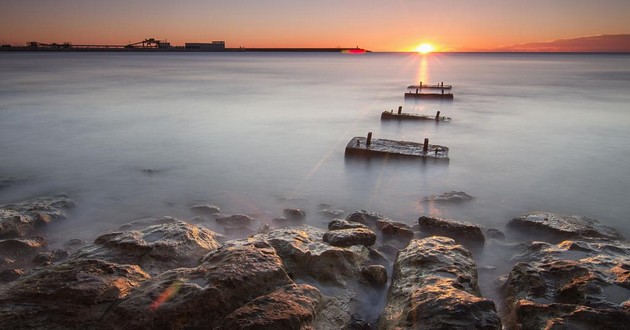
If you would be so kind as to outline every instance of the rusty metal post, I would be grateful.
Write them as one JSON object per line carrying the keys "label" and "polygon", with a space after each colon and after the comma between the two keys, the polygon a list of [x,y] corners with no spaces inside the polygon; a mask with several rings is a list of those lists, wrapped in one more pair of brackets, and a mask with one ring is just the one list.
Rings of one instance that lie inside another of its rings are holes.
{"label": "rusty metal post", "polygon": [[401,114],[402,108],[402,106],[399,106],[398,109],[398,114]]}
{"label": "rusty metal post", "polygon": [[372,132],[368,132],[366,144],[368,146],[370,146],[371,142],[372,134]]}
{"label": "rusty metal post", "polygon": [[439,118],[440,114],[440,111],[437,111],[435,120],[438,121],[440,120],[440,116]]}
{"label": "rusty metal post", "polygon": [[428,152],[429,143],[429,139],[427,138],[425,138],[424,141],[423,150],[423,154],[427,154]]}

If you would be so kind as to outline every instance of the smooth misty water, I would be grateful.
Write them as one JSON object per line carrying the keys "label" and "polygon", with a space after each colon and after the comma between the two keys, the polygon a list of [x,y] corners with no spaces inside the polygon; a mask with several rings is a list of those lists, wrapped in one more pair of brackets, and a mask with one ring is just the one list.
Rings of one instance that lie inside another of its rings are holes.
{"label": "smooth misty water", "polygon": [[[301,206],[310,214],[306,222],[319,226],[326,224],[315,212],[320,202],[349,211],[360,209],[380,212],[398,221],[414,224],[419,215],[427,214],[464,220],[501,229],[510,218],[535,210],[587,215],[630,235],[630,107],[630,55],[490,54],[366,54],[361,56],[338,54],[198,54],[0,53],[0,176],[25,179],[0,191],[0,203],[17,201],[30,197],[66,191],[79,204],[69,220],[50,228],[50,234],[91,240],[98,234],[140,217],[170,215],[190,219],[189,206],[205,201],[220,206],[225,213],[251,213],[265,222],[280,215],[286,206]],[[344,145],[354,136],[363,136],[370,130],[376,138],[422,141],[426,136],[434,143],[450,146],[450,163],[344,159]],[[443,81],[454,86],[454,102],[403,102],[404,87],[420,80],[431,83]],[[404,111],[433,114],[438,110],[454,119],[451,123],[415,122],[380,122],[380,112],[404,105]],[[427,205],[420,202],[423,196],[459,189],[477,197],[473,202],[456,205]]]}

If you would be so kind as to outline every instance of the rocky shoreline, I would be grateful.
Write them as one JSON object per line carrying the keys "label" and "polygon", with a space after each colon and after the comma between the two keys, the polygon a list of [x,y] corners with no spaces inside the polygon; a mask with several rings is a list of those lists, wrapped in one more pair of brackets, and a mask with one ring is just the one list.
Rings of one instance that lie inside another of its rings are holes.
{"label": "rocky shoreline", "polygon": [[[306,213],[300,209],[285,209],[281,216],[255,228],[256,220],[249,215],[223,214],[216,205],[194,205],[190,212],[196,216],[186,221],[171,217],[144,219],[132,222],[99,236],[91,243],[78,240],[68,240],[62,249],[48,250],[45,234],[47,225],[67,218],[67,212],[76,205],[66,194],[0,206],[0,324],[6,329],[149,329],[519,329],[617,329],[626,327],[630,319],[630,246],[617,231],[589,218],[534,211],[506,222],[506,232],[458,220],[421,216],[413,226],[362,209],[343,216],[344,212],[323,204],[318,215],[330,218],[326,229],[303,224]],[[497,300],[484,297],[479,288],[479,278],[475,255],[491,242],[500,242],[511,255],[511,271],[496,277]],[[209,229],[208,223],[223,227],[225,233],[248,232],[248,236],[232,240]],[[524,234],[535,235],[536,241],[506,239]],[[445,195],[460,201],[467,194],[452,192]]]}

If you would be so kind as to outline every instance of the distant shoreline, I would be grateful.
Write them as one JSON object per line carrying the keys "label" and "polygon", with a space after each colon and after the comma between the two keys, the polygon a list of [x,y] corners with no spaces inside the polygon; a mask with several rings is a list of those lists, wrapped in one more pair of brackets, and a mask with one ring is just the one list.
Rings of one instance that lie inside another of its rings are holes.
{"label": "distant shoreline", "polygon": [[210,53],[222,53],[245,52],[330,52],[341,53],[345,52],[354,53],[372,52],[361,48],[236,48],[214,49],[193,49],[181,47],[157,48],[110,48],[106,47],[92,48],[76,48],[72,47],[68,48],[58,47],[40,47],[18,46],[4,46],[0,48],[0,52],[114,52],[118,53],[122,52],[165,53],[175,52]]}
{"label": "distant shoreline", "polygon": [[[31,52],[36,53],[41,52],[66,53],[64,52],[77,53],[89,52],[114,53],[238,53],[257,52],[269,53],[278,52],[301,53],[385,53],[408,54],[417,54],[417,52],[411,51],[372,51],[359,48],[228,48],[221,50],[211,50],[189,49],[182,47],[160,48],[54,48],[50,47],[34,48],[22,46],[14,46],[8,47],[4,46],[0,48],[0,52],[10,53],[11,52]],[[620,55],[628,55],[630,52],[608,52],[604,51],[596,52],[543,52],[511,51],[450,51],[448,52],[432,52],[432,54],[503,54],[507,55],[511,54],[518,55]]]}

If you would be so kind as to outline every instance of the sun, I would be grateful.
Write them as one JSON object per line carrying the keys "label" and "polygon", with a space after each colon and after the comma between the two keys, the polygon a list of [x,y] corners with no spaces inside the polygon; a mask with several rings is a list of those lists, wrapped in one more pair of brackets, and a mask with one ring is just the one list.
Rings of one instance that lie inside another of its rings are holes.
{"label": "sun", "polygon": [[416,51],[422,54],[427,54],[432,52],[435,50],[434,46],[428,43],[423,43],[416,47]]}

